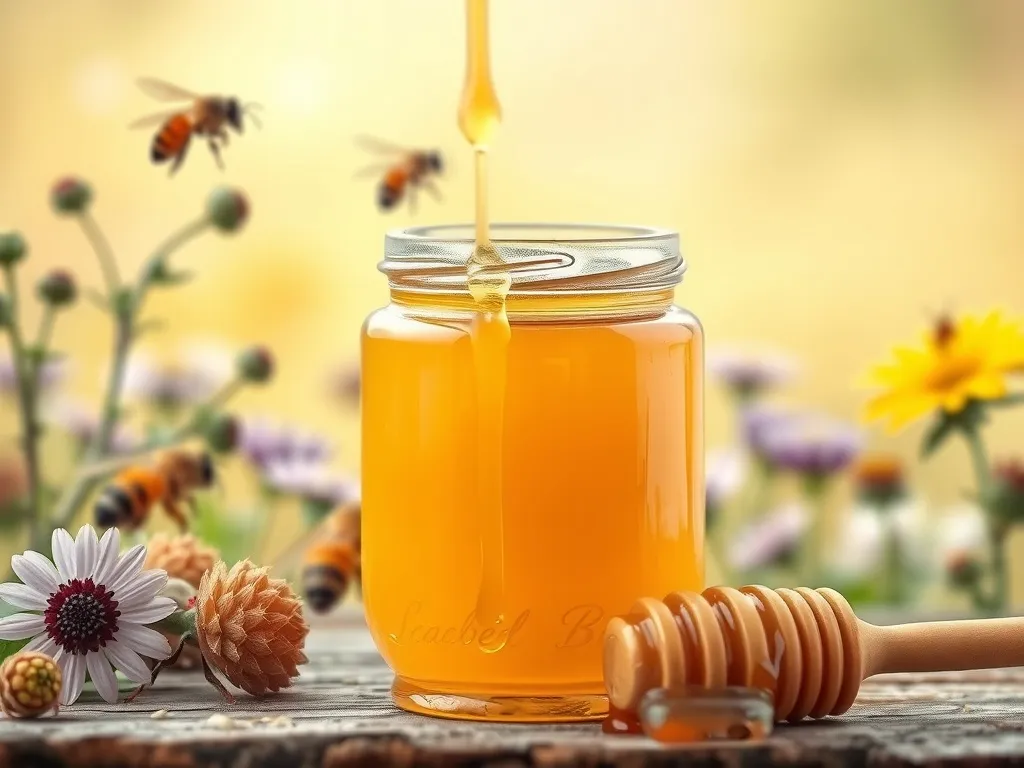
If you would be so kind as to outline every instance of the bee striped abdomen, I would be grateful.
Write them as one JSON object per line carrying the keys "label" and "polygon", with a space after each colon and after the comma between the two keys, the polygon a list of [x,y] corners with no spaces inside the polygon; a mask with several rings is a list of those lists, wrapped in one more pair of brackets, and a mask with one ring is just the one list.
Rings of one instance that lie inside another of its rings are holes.
{"label": "bee striped abdomen", "polygon": [[401,200],[409,179],[409,174],[405,167],[400,165],[393,168],[388,171],[381,182],[378,192],[378,204],[383,209],[390,209]]}
{"label": "bee striped abdomen", "polygon": [[344,598],[357,566],[359,558],[348,542],[329,541],[314,546],[307,554],[302,571],[303,593],[310,607],[317,613],[326,613]]}
{"label": "bee striped abdomen", "polygon": [[160,131],[154,138],[151,148],[151,158],[154,163],[161,163],[180,154],[188,143],[192,132],[192,123],[187,114],[182,113],[171,117],[164,125]]}

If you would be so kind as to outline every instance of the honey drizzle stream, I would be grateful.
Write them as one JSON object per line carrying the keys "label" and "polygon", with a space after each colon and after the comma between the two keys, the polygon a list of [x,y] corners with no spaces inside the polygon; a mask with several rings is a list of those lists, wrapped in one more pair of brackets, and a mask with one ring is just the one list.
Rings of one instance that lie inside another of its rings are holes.
{"label": "honey drizzle stream", "polygon": [[[505,308],[505,300],[512,281],[489,235],[487,152],[501,115],[490,72],[487,0],[467,0],[467,73],[458,115],[460,129],[474,151],[476,207],[476,243],[467,265],[468,288],[478,307],[473,319],[471,333],[477,393],[478,455],[477,477],[478,507],[480,517],[482,572],[475,614],[477,622],[482,626],[501,624],[504,618],[505,572],[502,489],[502,447],[508,346],[510,331]],[[496,652],[504,647],[504,639],[494,646],[482,649],[486,652]],[[498,638],[508,633],[495,633]]]}

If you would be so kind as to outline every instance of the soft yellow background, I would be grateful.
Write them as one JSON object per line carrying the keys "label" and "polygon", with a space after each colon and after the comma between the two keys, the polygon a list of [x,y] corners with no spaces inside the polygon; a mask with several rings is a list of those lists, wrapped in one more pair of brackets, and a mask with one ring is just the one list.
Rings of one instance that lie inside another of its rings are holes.
{"label": "soft yellow background", "polygon": [[[865,397],[851,382],[897,340],[912,340],[941,309],[978,310],[996,305],[1024,312],[1024,8],[1011,0],[492,0],[494,74],[505,113],[493,160],[493,214],[503,220],[589,220],[660,225],[680,229],[691,268],[678,297],[704,320],[710,343],[741,342],[786,350],[802,359],[805,374],[791,391],[793,398],[854,418]],[[92,285],[100,278],[94,259],[73,222],[55,218],[48,208],[47,188],[62,173],[79,173],[96,185],[96,212],[126,268],[134,269],[161,237],[196,212],[214,184],[239,185],[252,197],[253,219],[244,233],[227,241],[210,235],[181,253],[177,263],[199,271],[193,286],[154,299],[149,310],[172,324],[147,346],[161,352],[196,337],[269,344],[280,358],[280,374],[273,386],[238,400],[242,411],[272,413],[336,435],[346,467],[359,465],[356,419],[324,398],[325,377],[334,367],[356,359],[359,323],[387,298],[384,278],[375,269],[388,227],[465,220],[471,212],[470,159],[454,123],[463,65],[463,3],[456,0],[181,0],[173,3],[106,0],[3,0],[0,7],[0,228],[19,227],[33,244],[29,276],[53,265],[69,266]],[[199,143],[176,178],[148,162],[149,133],[126,130],[131,119],[161,108],[133,86],[142,74],[166,78],[195,90],[227,93],[264,103],[264,129],[233,138],[222,174]],[[443,205],[422,196],[419,212],[377,213],[372,180],[351,178],[368,158],[351,141],[358,131],[446,152]],[[95,397],[111,340],[107,319],[84,303],[58,323],[57,343],[75,354],[75,390]],[[933,504],[952,503],[971,482],[963,449],[952,444],[912,476]],[[1004,416],[989,432],[997,456],[1018,452],[1024,414]],[[731,430],[722,394],[710,392],[708,445],[725,442]],[[873,444],[915,454],[919,430],[892,439],[872,433]]]}

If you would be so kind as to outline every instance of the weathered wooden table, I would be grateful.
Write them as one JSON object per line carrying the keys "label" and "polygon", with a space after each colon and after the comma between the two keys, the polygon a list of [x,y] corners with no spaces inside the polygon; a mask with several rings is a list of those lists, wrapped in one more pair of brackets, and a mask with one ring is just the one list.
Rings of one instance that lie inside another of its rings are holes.
{"label": "weathered wooden table", "polygon": [[[350,619],[346,626],[316,627],[309,638],[310,661],[294,689],[261,702],[241,695],[236,706],[225,705],[199,674],[171,672],[162,677],[157,687],[132,704],[107,705],[89,693],[57,718],[34,721],[0,721],[0,768],[23,765],[66,766],[315,766],[560,766],[775,765],[796,766],[999,765],[1024,764],[1024,670],[921,676],[890,676],[865,682],[857,705],[844,717],[796,726],[780,726],[769,740],[756,744],[735,743],[667,749],[643,738],[603,736],[597,724],[543,726],[474,724],[408,715],[389,702],[390,673],[373,648],[364,627]],[[166,717],[152,718],[157,711],[167,710]]]}

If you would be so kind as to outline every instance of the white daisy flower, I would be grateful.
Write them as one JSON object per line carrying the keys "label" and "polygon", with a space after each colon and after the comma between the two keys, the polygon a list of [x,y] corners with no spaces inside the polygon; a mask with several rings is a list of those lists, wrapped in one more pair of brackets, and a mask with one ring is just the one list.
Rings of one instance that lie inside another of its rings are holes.
{"label": "white daisy flower", "polygon": [[87,672],[102,698],[111,704],[118,700],[118,684],[112,666],[136,683],[149,683],[152,674],[143,657],[166,659],[170,654],[169,642],[158,632],[145,626],[169,616],[177,607],[172,599],[157,595],[167,582],[166,571],[155,569],[142,571],[146,555],[145,546],[139,545],[119,555],[120,537],[116,528],[108,529],[100,540],[92,526],[83,526],[74,540],[64,528],[53,531],[52,548],[55,564],[38,552],[30,551],[12,557],[12,569],[23,583],[0,584],[0,600],[29,611],[0,619],[0,640],[31,639],[25,649],[49,654],[61,668],[64,682],[60,704],[72,704],[81,694]]}

